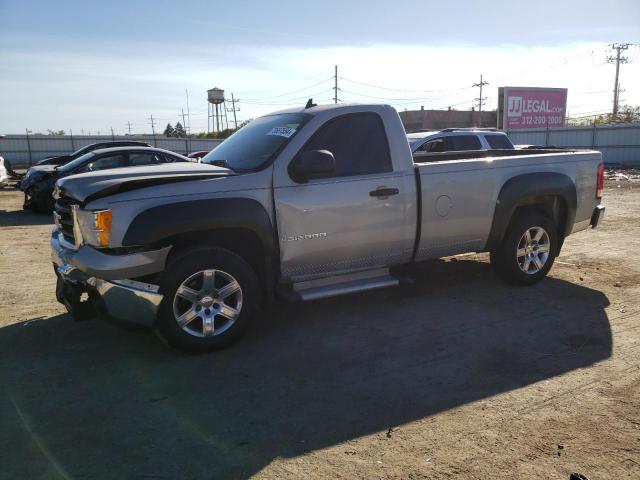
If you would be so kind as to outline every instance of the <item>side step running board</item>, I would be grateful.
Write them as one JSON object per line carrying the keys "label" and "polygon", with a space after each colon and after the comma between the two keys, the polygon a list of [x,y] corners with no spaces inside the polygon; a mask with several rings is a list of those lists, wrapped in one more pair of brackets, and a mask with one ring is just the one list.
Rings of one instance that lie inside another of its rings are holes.
{"label": "side step running board", "polygon": [[304,301],[313,300],[340,295],[386,287],[395,286],[399,284],[400,280],[389,273],[388,269],[372,271],[342,276],[344,278],[336,277],[314,281],[302,282],[294,285],[292,290]]}

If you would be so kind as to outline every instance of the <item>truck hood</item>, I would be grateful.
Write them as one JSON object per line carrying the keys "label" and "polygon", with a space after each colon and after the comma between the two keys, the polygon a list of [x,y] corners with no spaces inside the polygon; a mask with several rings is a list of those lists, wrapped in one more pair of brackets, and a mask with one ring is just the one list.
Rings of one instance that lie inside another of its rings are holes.
{"label": "truck hood", "polygon": [[157,185],[193,180],[216,178],[235,174],[230,169],[206,164],[184,162],[158,165],[154,166],[128,167],[68,176],[59,180],[54,191],[54,197],[65,195],[85,204],[96,199],[119,193]]}

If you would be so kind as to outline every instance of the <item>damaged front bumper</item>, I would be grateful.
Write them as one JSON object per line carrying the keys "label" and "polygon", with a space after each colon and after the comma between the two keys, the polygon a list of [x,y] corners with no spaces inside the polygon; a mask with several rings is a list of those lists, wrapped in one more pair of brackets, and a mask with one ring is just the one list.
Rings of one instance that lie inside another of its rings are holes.
{"label": "damaged front bumper", "polygon": [[59,231],[54,230],[51,239],[51,254],[57,279],[56,298],[78,319],[103,313],[120,320],[150,326],[155,322],[163,295],[159,293],[157,285],[126,279],[126,276],[137,277],[162,271],[170,247],[154,251],[134,253],[129,255],[108,255],[88,246],[83,246],[76,250],[63,247],[64,242]]}

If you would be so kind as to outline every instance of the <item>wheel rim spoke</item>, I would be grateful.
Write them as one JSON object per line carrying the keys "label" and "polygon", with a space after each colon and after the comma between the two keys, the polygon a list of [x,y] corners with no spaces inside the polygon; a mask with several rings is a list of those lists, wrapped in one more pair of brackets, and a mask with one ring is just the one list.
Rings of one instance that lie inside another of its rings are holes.
{"label": "wheel rim spoke", "polygon": [[183,328],[190,324],[198,315],[194,307],[193,306],[190,308],[176,319],[177,323]]}
{"label": "wheel rim spoke", "polygon": [[192,303],[197,301],[199,293],[195,290],[191,288],[184,285],[181,285],[176,292],[176,294],[188,301],[192,302]]}
{"label": "wheel rim spoke", "polygon": [[535,255],[533,259],[534,263],[536,267],[536,271],[538,271],[542,269],[543,267],[543,263],[538,255]]}
{"label": "wheel rim spoke", "polygon": [[228,305],[224,304],[222,304],[220,308],[220,314],[230,320],[231,320],[235,321],[237,318],[239,314],[239,310]]}
{"label": "wheel rim spoke", "polygon": [[517,257],[520,258],[525,256],[526,255],[526,251],[525,248],[519,248],[517,251]]}
{"label": "wheel rim spoke", "polygon": [[547,244],[542,244],[544,245],[539,245],[538,250],[538,252],[544,253],[548,253],[550,250],[549,245]]}
{"label": "wheel rim spoke", "polygon": [[204,337],[213,336],[215,333],[214,320],[214,315],[203,315],[202,320],[202,333]]}
{"label": "wheel rim spoke", "polygon": [[529,244],[530,244],[532,240],[531,236],[531,232],[529,228],[525,233],[525,239],[528,245]]}
{"label": "wheel rim spoke", "polygon": [[215,270],[206,270],[203,272],[203,276],[202,291],[208,293],[213,291],[215,287]]}
{"label": "wheel rim spoke", "polygon": [[537,242],[539,242],[545,232],[542,228],[538,228],[536,233],[533,239],[534,240]]}
{"label": "wheel rim spoke", "polygon": [[237,281],[234,280],[217,291],[220,298],[224,300],[225,299],[240,289],[240,286]]}

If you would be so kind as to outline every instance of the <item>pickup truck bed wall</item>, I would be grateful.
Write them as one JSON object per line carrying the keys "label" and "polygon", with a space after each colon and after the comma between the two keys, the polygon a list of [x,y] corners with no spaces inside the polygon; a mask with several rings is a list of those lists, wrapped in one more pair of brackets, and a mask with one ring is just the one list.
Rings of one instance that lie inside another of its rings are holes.
{"label": "pickup truck bed wall", "polygon": [[[569,234],[573,224],[588,221],[592,214],[594,193],[593,174],[601,158],[597,152],[555,152],[536,155],[498,157],[488,161],[481,159],[469,159],[417,164],[422,190],[422,231],[416,260],[422,260],[471,251],[485,251],[489,240],[496,208],[505,214],[501,226],[510,219],[513,208],[534,197],[546,195],[559,195],[565,199],[569,226],[564,228]],[[503,189],[508,181],[513,185],[506,195]]]}

